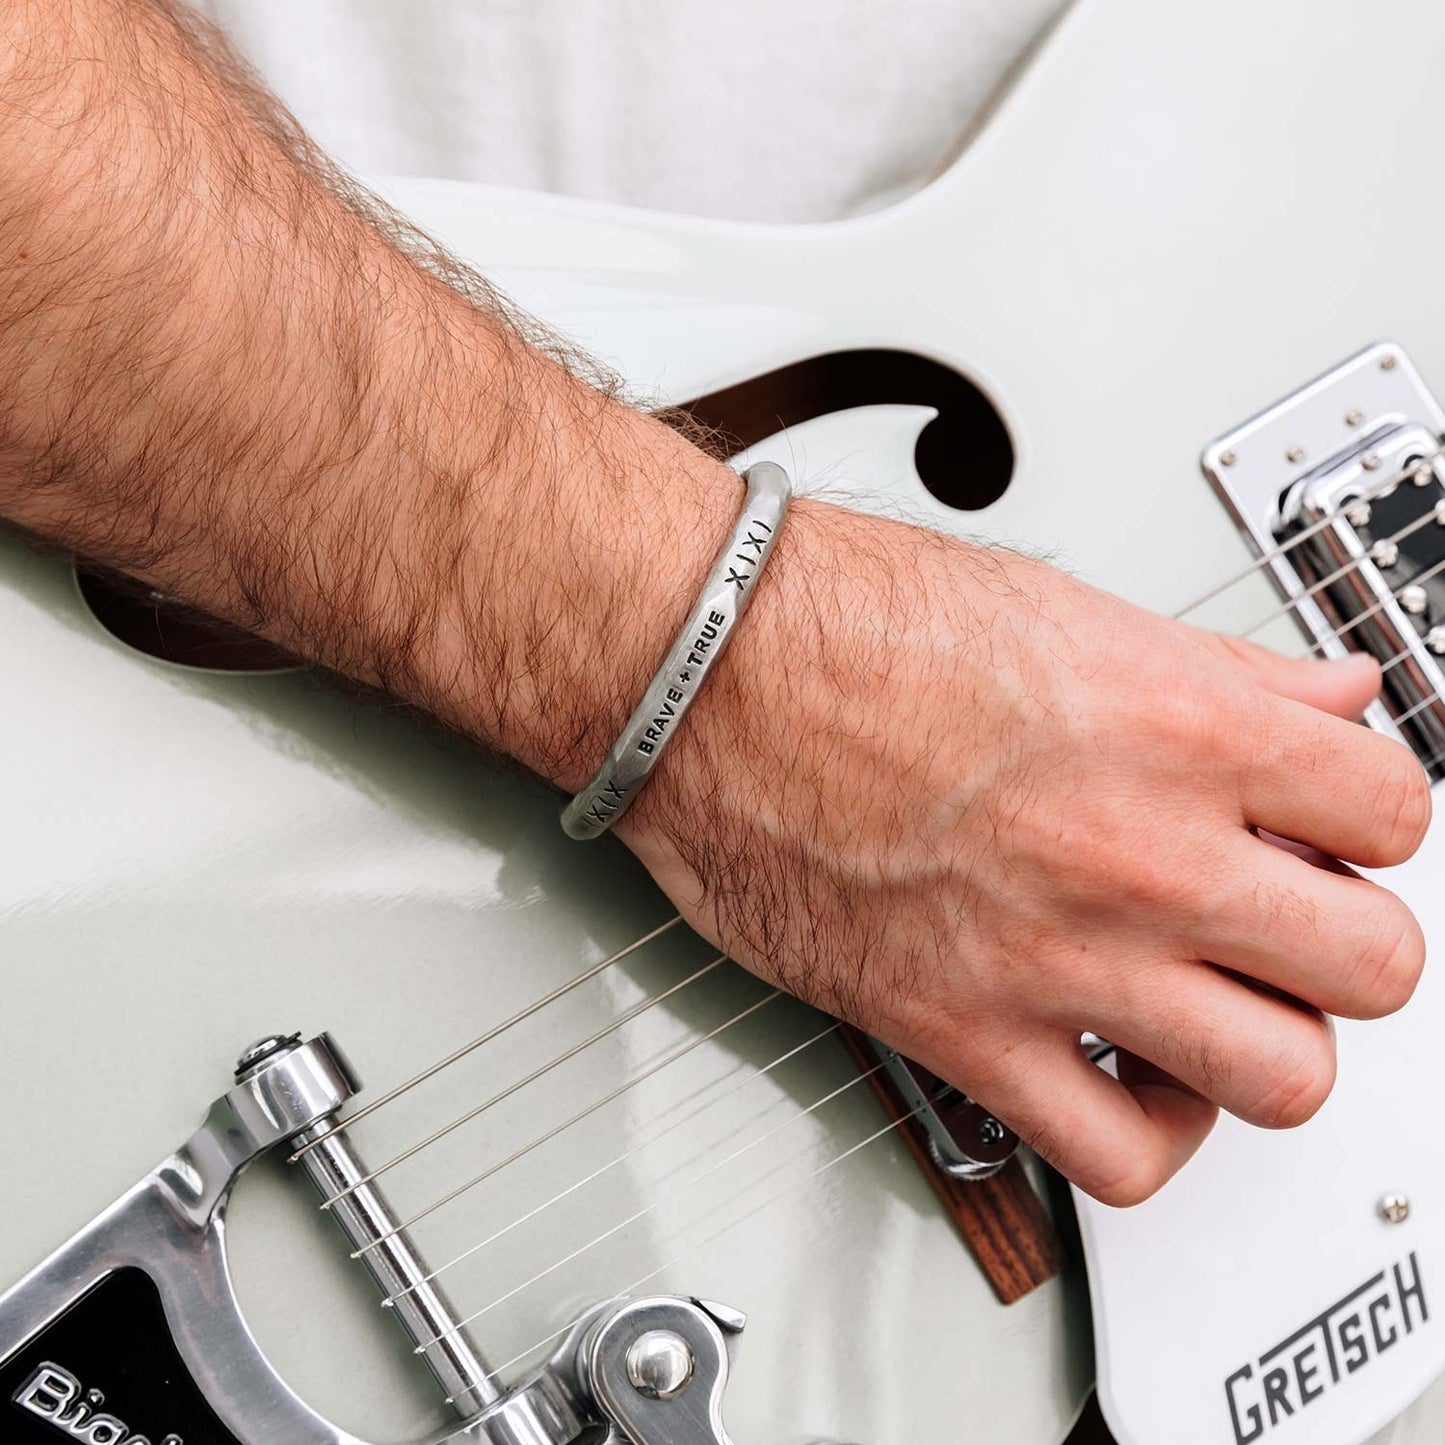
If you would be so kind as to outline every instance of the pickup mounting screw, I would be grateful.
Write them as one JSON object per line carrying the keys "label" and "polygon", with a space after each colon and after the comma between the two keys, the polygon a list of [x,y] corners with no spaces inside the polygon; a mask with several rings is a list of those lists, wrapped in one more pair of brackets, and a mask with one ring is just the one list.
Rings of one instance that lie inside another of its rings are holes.
{"label": "pickup mounting screw", "polygon": [[1400,1193],[1389,1193],[1382,1197],[1378,1204],[1378,1211],[1382,1218],[1392,1224],[1402,1223],[1409,1217],[1410,1205],[1408,1197]]}
{"label": "pickup mounting screw", "polygon": [[1305,450],[1301,447],[1297,445],[1289,448],[1285,454],[1286,460],[1291,463],[1297,463],[1303,460],[1305,456]]}
{"label": "pickup mounting screw", "polygon": [[1379,365],[1381,370],[1386,371],[1392,371],[1397,364],[1395,356],[1387,354],[1381,358]]}
{"label": "pickup mounting screw", "polygon": [[1344,420],[1346,424],[1351,427],[1357,427],[1363,422],[1364,414],[1360,409],[1353,409],[1345,414]]}
{"label": "pickup mounting screw", "polygon": [[1381,459],[1377,452],[1366,452],[1361,459],[1361,466],[1368,471],[1374,471],[1379,469],[1381,465]]}
{"label": "pickup mounting screw", "polygon": [[1403,610],[1413,616],[1420,616],[1426,612],[1428,605],[1428,595],[1424,587],[1417,584],[1413,584],[1402,589],[1398,595],[1398,599]]}
{"label": "pickup mounting screw", "polygon": [[634,1341],[626,1354],[626,1366],[629,1380],[638,1392],[649,1398],[670,1399],[682,1392],[690,1381],[695,1366],[692,1353],[686,1341],[674,1331],[658,1329],[645,1332]]}
{"label": "pickup mounting screw", "polygon": [[1222,466],[1227,467],[1233,466],[1237,460],[1237,454],[1232,450],[1226,450],[1219,454],[1219,461]]}
{"label": "pickup mounting screw", "polygon": [[1388,568],[1395,566],[1399,558],[1399,549],[1397,543],[1383,538],[1371,547],[1369,554],[1370,559],[1379,566]]}

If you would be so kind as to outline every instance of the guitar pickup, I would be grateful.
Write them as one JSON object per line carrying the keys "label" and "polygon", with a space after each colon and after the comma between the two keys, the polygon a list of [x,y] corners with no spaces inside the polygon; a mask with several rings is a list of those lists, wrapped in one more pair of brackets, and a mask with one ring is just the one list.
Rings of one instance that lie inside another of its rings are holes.
{"label": "guitar pickup", "polygon": [[1366,350],[1213,443],[1203,454],[1203,468],[1255,549],[1284,600],[1278,614],[1293,613],[1321,656],[1340,656],[1355,649],[1374,656],[1383,668],[1382,695],[1365,720],[1409,745],[1433,779],[1445,773],[1445,465],[1441,449],[1445,414],[1401,348],[1384,342]]}

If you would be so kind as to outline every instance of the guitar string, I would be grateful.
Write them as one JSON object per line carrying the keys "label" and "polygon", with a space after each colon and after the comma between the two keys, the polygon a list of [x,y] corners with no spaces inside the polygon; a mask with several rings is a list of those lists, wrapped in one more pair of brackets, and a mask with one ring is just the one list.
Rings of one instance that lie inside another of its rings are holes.
{"label": "guitar string", "polygon": [[[331,1135],[349,1129],[553,1003],[680,924],[683,918],[676,914],[647,933],[397,1085],[343,1119],[335,1121],[308,1143],[297,1148],[287,1159],[294,1164]],[[1218,583],[1172,615],[1177,621],[1308,541],[1333,522],[1338,514],[1330,513],[1251,561],[1247,566]],[[1350,499],[1350,506],[1378,499],[1408,479],[1431,473],[1431,463],[1445,455],[1445,447],[1418,459]],[[1301,599],[1293,599],[1279,615],[1296,610]]]}
{"label": "guitar string", "polygon": [[1375,561],[1370,554],[1375,548],[1397,544],[1430,524],[1445,525],[1445,500],[1389,536],[1378,540],[1364,556],[1351,559],[1248,627],[1236,634],[1239,638],[1249,638],[1269,624],[1296,611],[1300,603],[1313,598],[1324,590],[1359,570],[1365,561]]}
{"label": "guitar string", "polygon": [[663,990],[644,999],[589,1036],[500,1090],[484,1101],[363,1175],[347,1187],[324,1200],[320,1207],[328,1211],[338,1202],[349,1197],[358,1190],[522,1090],[601,1040],[613,1034],[638,1017],[729,961],[726,955],[718,955],[707,964]]}
{"label": "guitar string", "polygon": [[[1320,518],[1285,541],[1255,557],[1250,563],[1213,586],[1171,615],[1176,620],[1181,619],[1310,540],[1334,521],[1338,515],[1337,510]],[[1445,457],[1445,447],[1413,460],[1404,467],[1351,499],[1347,505],[1371,502],[1382,497],[1405,481],[1418,475],[1421,468],[1429,469],[1432,463]]]}
{"label": "guitar string", "polygon": [[532,1016],[617,963],[622,961],[682,922],[681,915],[675,915],[647,933],[520,1010],[440,1060],[434,1063],[333,1125],[290,1155],[287,1162],[295,1163],[333,1134],[350,1128],[488,1043],[502,1033]]}
{"label": "guitar string", "polygon": [[809,1116],[879,1072],[885,1066],[880,1062],[831,1090],[813,1103],[785,1118],[779,1123],[692,1176],[681,1185],[656,1196],[647,1204],[494,1299],[489,1304],[458,1321],[447,1330],[419,1344],[417,1352],[421,1353],[450,1334],[476,1321],[564,1266],[687,1191],[722,1168],[758,1147],[800,1120]]}
{"label": "guitar string", "polygon": [[[466,1323],[470,1323],[520,1292],[587,1250],[626,1227],[637,1218],[657,1207],[668,1198],[674,1197],[676,1191],[655,1200],[640,1212],[619,1223],[531,1278],[468,1318]],[[1356,570],[1365,558],[1357,559],[1333,572],[1312,586],[1301,596],[1293,598],[1280,610],[1256,624],[1248,631],[1253,632],[1276,618],[1296,610],[1301,602],[1316,595],[1325,588]],[[1402,528],[1391,536],[1382,540],[1386,543],[1398,542],[1432,522],[1441,520],[1438,508]],[[1334,636],[1341,636],[1380,612],[1388,603],[1388,599],[1382,599],[1352,618],[1335,632]],[[1390,593],[1390,599],[1396,599],[1407,587],[1422,583],[1445,569],[1445,560],[1426,569]],[[683,1188],[690,1188],[702,1178],[738,1156],[735,1152],[690,1181]],[[1372,490],[1371,495],[1377,495],[1399,484],[1395,478],[1388,478],[1378,487]],[[1432,700],[1427,699],[1398,720],[1403,721],[1414,715]],[[762,1142],[771,1135],[766,1134],[736,1153],[745,1152],[754,1145]],[[1426,463],[1417,462],[1406,475],[1420,475],[1419,468]],[[1295,546],[1308,538],[1297,535],[1292,541]],[[1319,520],[1326,525],[1334,519],[1335,514]],[[820,1107],[826,1098],[809,1108]],[[1195,603],[1183,611],[1189,611],[1199,604]],[[1361,498],[1354,498],[1352,503],[1357,505]],[[858,1079],[867,1078],[868,1074],[858,1075]],[[1322,529],[1317,524],[1313,530],[1317,532]],[[1390,666],[1399,659],[1391,659]],[[788,1121],[778,1127],[786,1127]],[[1276,549],[1281,552],[1288,549]],[[1259,568],[1253,567],[1251,572]],[[1182,612],[1175,616],[1183,616]]]}
{"label": "guitar string", "polygon": [[498,1240],[662,1139],[679,1127],[720,1104],[760,1078],[841,1030],[841,1023],[835,1022],[786,1051],[765,1065],[746,1073],[714,1098],[706,1100],[694,1113],[675,1120],[655,1134],[638,1142],[620,1154],[437,1267],[415,1284],[381,1300],[383,1307],[391,1307],[395,1302]]}
{"label": "guitar string", "polygon": [[784,996],[781,990],[774,989],[706,1032],[692,1037],[638,1074],[500,1160],[395,1226],[352,1254],[352,1258],[359,1259],[402,1231],[410,1228],[521,1159],[719,1035]]}
{"label": "guitar string", "polygon": [[[725,1235],[813,1183],[822,1175],[918,1116],[925,1105],[920,1105],[900,1117],[879,1128],[767,1198],[746,1212],[736,1215],[707,1237],[694,1243],[619,1289],[608,1294],[610,1298],[631,1295],[636,1289],[714,1244]],[[488,1377],[493,1379],[573,1328],[570,1323],[534,1342],[517,1354],[488,1372]],[[943,1090],[925,1102],[930,1105],[943,1097],[947,1090]],[[746,1193],[748,1185],[731,1196],[736,1200]]]}

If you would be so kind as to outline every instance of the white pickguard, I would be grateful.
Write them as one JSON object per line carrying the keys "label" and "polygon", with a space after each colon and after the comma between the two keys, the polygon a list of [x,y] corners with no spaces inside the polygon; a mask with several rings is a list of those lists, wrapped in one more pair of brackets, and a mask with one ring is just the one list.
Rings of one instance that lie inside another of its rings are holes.
{"label": "white pickguard", "polygon": [[[988,512],[960,515],[927,498],[906,464],[920,411],[878,407],[814,423],[755,449],[959,531],[1041,547],[1099,584],[1167,612],[1241,564],[1246,550],[1196,468],[1204,442],[1375,338],[1396,336],[1437,388],[1445,387],[1434,113],[1445,13],[1424,0],[1225,2],[1192,19],[1144,0],[1097,0],[1074,11],[964,158],[932,188],[892,211],[839,226],[765,229],[697,222],[414,180],[383,186],[405,210],[643,388],[679,401],[809,354],[848,346],[899,345],[961,368],[995,397],[1019,445],[1014,485]],[[0,545],[0,629],[10,666],[0,739],[9,827],[0,841],[0,939],[6,989],[0,1023],[0,1288],[11,1282],[181,1139],[250,1037],[281,1027],[334,1030],[374,1090],[388,1086],[660,920],[663,902],[621,848],[565,845],[551,797],[406,722],[296,677],[220,678],[141,660],[107,638],[86,614],[60,563]],[[493,1360],[509,1359],[596,1297],[687,1251],[649,1285],[714,1295],[751,1314],[727,1414],[738,1441],[971,1439],[1039,1445],[1061,1438],[1087,1383],[1087,1338],[1076,1279],[998,1309],[897,1142],[887,1138],[714,1240],[726,1218],[844,1150],[882,1122],[862,1087],[758,1149],[732,1184],[670,1193],[744,1140],[849,1079],[851,1066],[830,1040],[783,1075],[748,1086],[458,1273],[454,1293],[477,1309],[661,1193],[651,1215],[477,1322]],[[1416,1251],[1432,1316],[1367,1366],[1260,1436],[1265,1445],[1358,1445],[1445,1366],[1443,1164],[1428,1120],[1438,1089],[1439,985],[1431,975],[1398,1019],[1343,1029],[1337,1096],[1305,1130],[1270,1137],[1226,1123],[1183,1176],[1145,1208],[1120,1214],[1078,1200],[1089,1258],[1103,1396],[1122,1445],[1231,1445],[1224,1379],[1380,1270]],[[231,1233],[243,1303],[283,1374],[320,1410],[371,1437],[416,1432],[427,1416],[402,1348],[370,1329],[368,1287],[275,1171],[245,1180]],[[422,1243],[448,1258],[817,1029],[803,1009],[782,1003],[431,1222]],[[580,1064],[392,1178],[403,1207],[422,1203],[757,993],[732,974],[657,1012]],[[696,942],[675,941],[358,1132],[370,1158],[386,1155],[707,957]],[[1440,938],[1439,827],[1417,860],[1390,880]],[[1235,591],[1206,620],[1241,628],[1275,605],[1265,583]],[[1373,1206],[1389,1190],[1410,1195],[1410,1222],[1386,1226]]]}

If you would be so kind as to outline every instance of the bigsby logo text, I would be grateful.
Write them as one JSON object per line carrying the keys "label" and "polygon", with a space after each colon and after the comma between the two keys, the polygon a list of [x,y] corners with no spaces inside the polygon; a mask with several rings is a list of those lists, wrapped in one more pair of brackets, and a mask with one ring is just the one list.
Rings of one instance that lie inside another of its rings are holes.
{"label": "bigsby logo text", "polygon": [[1225,1392],[1236,1445],[1258,1441],[1270,1430],[1317,1403],[1430,1319],[1417,1258],[1412,1251],[1406,1259],[1381,1271],[1225,1379]]}
{"label": "bigsby logo text", "polygon": [[[86,1390],[76,1376],[54,1363],[46,1362],[40,1366],[13,1397],[16,1405],[48,1422],[64,1434],[90,1445],[151,1445],[150,1437],[134,1433],[124,1421],[103,1409],[105,1398],[100,1390]],[[183,1445],[181,1438],[173,1433],[160,1438],[159,1445]]]}

